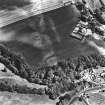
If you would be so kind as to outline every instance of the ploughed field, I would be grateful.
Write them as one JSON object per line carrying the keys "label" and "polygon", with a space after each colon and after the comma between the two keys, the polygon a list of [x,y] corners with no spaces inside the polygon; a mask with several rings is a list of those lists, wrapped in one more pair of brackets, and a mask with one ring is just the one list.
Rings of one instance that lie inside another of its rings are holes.
{"label": "ploughed field", "polygon": [[[78,40],[74,38],[70,37],[70,35],[79,20],[78,19],[79,14],[74,7],[69,6],[67,7],[61,8],[57,10],[51,11],[38,16],[34,16],[28,19],[23,20],[10,25],[5,27],[1,29],[0,34],[1,39],[0,40],[1,43],[0,48],[0,87],[0,104],[3,105],[7,104],[8,105],[52,105],[65,105],[70,104],[77,105],[77,103],[80,105],[87,105],[79,96],[82,91],[87,88],[93,88],[93,90],[89,89],[90,93],[86,91],[88,95],[88,98],[86,97],[89,103],[95,105],[104,104],[104,86],[99,88],[98,80],[93,80],[89,78],[90,82],[85,80],[83,74],[85,75],[85,71],[94,70],[98,70],[105,67],[105,60],[104,56],[100,55],[97,50],[93,47],[86,43],[82,43]],[[39,65],[37,68],[36,65],[47,60],[50,64],[58,61],[58,64],[54,66],[46,65]],[[96,89],[98,90],[102,87],[102,92],[93,94],[92,91]],[[103,78],[104,80],[105,78],[103,74],[101,78],[100,76],[100,81],[104,84]],[[95,42],[102,46],[101,43]],[[50,61],[48,61],[52,58],[55,58]],[[2,8],[6,8],[5,6]]]}
{"label": "ploughed field", "polygon": [[[90,47],[87,43],[82,43],[78,40],[74,38],[70,37],[70,35],[73,30],[79,19],[78,20],[79,13],[74,11],[73,7],[68,6],[57,10],[51,11],[42,15],[42,19],[43,17],[45,18],[43,23],[46,24],[43,26],[42,24],[41,28],[35,25],[40,23],[40,16],[35,16],[25,20],[15,23],[3,28],[4,35],[13,34],[14,41],[11,37],[11,40],[9,41],[2,41],[7,47],[16,52],[22,53],[24,57],[25,57],[29,64],[30,64],[33,66],[38,63],[42,62],[44,58],[45,59],[50,58],[50,56],[52,57],[56,57],[56,59],[61,59],[71,57],[75,57],[79,55],[84,55],[95,52],[97,51],[95,49]],[[35,32],[41,33],[39,32],[43,30],[44,30],[41,34],[37,34],[37,36]],[[30,39],[31,36],[32,38],[32,34],[34,37],[35,35],[35,38],[33,37],[33,40]],[[24,40],[28,40],[29,41],[24,41]],[[36,38],[36,37],[40,37],[38,38]],[[53,29],[54,27],[54,31]],[[22,39],[23,37],[23,41]],[[47,56],[49,57],[46,57]]]}

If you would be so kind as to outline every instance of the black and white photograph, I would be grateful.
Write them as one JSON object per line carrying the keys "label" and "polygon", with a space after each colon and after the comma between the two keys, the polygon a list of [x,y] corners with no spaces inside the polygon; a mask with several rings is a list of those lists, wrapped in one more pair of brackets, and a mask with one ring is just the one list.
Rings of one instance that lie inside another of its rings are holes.
{"label": "black and white photograph", "polygon": [[0,105],[105,105],[105,0],[0,0]]}

